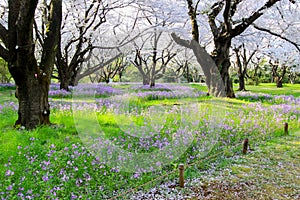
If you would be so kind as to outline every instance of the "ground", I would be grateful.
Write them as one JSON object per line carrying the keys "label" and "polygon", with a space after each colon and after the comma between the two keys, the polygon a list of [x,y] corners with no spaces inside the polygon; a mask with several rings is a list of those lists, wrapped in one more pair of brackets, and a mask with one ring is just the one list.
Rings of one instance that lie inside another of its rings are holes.
{"label": "ground", "polygon": [[300,132],[297,132],[292,135],[279,138],[269,141],[264,144],[257,147],[247,155],[238,157],[232,164],[225,169],[207,177],[197,186],[191,186],[191,190],[195,193],[194,197],[188,198],[186,199],[256,199],[280,199],[284,200],[291,199],[300,199]]}
{"label": "ground", "polygon": [[229,155],[224,157],[224,161],[218,159],[214,164],[210,164],[210,168],[198,174],[193,178],[185,180],[185,188],[178,188],[178,178],[168,183],[164,182],[162,184],[151,189],[146,192],[138,191],[134,195],[130,195],[130,199],[136,199],[152,200],[156,199],[171,200],[237,200],[300,200],[300,132],[299,130],[287,136],[278,137],[258,145],[252,144],[252,150],[245,155],[238,153],[235,155]]}

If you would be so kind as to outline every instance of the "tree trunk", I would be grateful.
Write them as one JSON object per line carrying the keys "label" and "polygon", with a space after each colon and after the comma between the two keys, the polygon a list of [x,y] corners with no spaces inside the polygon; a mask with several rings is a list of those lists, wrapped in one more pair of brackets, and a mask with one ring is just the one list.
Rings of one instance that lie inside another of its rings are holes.
{"label": "tree trunk", "polygon": [[79,81],[78,78],[79,71],[75,69],[74,69],[71,76],[70,77],[69,86],[77,86]]}
{"label": "tree trunk", "polygon": [[282,88],[283,87],[283,83],[281,78],[278,78],[276,82],[277,89],[278,88]]}
{"label": "tree trunk", "polygon": [[38,4],[38,0],[9,0],[8,3],[8,22],[6,38],[5,39],[1,38],[0,40],[3,40],[8,52],[6,59],[7,59],[9,71],[14,79],[16,86],[16,95],[19,104],[18,113],[18,118],[15,125],[22,126],[29,129],[34,128],[39,125],[50,124],[49,116],[50,114],[50,108],[48,100],[48,94],[57,46],[59,31],[61,26],[62,4],[61,0],[52,0],[47,8],[49,9],[48,21],[45,25],[47,28],[43,42],[39,61],[36,60],[35,53],[35,42],[33,38],[33,26],[35,15],[35,11]]}
{"label": "tree trunk", "polygon": [[237,62],[236,63],[238,67],[238,73],[237,73],[239,80],[239,87],[238,91],[246,91],[245,84],[245,80],[246,70],[244,70],[243,71],[243,66],[244,63],[244,69],[246,68],[246,67],[245,63],[246,65],[245,59],[243,63],[242,65],[242,63],[240,57],[239,50],[240,52],[240,46],[239,48],[235,48],[234,50],[236,55]]}
{"label": "tree trunk", "polygon": [[245,87],[245,77],[242,73],[240,76],[239,74],[239,89],[237,90],[242,91],[247,91]]}
{"label": "tree trunk", "polygon": [[19,105],[18,114],[18,118],[15,124],[17,126],[23,126],[30,129],[35,127],[39,125],[45,125],[50,124],[49,116],[50,114],[50,106],[48,100],[48,95],[50,82],[44,72],[39,73],[34,70],[39,69],[35,60],[33,52],[29,53],[25,50],[20,49],[17,54],[18,56],[17,65],[22,67],[22,73],[18,67],[11,67],[10,70],[13,76],[17,86],[16,97],[17,95]]}
{"label": "tree trunk", "polygon": [[142,79],[143,77],[143,85],[149,85],[150,83],[149,77],[147,75],[143,75]]}
{"label": "tree trunk", "polygon": [[59,79],[60,85],[60,89],[62,89],[68,91],[69,91],[69,87],[71,80],[71,73],[68,71],[67,64],[63,61],[59,62],[56,62],[58,63],[56,64],[61,66],[56,68],[58,68]]}
{"label": "tree trunk", "polygon": [[19,105],[18,116],[18,120],[16,121],[16,125],[20,125],[29,128],[33,128],[39,125],[46,125],[50,124],[49,116],[50,114],[50,106],[48,101],[48,97],[49,85],[46,81],[39,81],[34,74],[30,74],[32,75],[27,78],[26,82],[18,86],[18,97]]}
{"label": "tree trunk", "polygon": [[235,94],[234,93],[232,79],[230,78],[229,71],[230,63],[229,52],[231,44],[231,38],[229,37],[226,37],[222,38],[218,38],[220,39],[214,41],[215,43],[215,48],[213,56],[212,54],[212,59],[214,60],[217,67],[220,73],[222,80],[224,84],[225,92],[227,97],[231,98],[235,98]]}
{"label": "tree trunk", "polygon": [[60,89],[63,90],[69,91],[69,79],[67,78],[60,78]]}
{"label": "tree trunk", "polygon": [[150,88],[156,87],[155,86],[155,79],[156,78],[152,77],[150,83]]}
{"label": "tree trunk", "polygon": [[209,94],[216,97],[224,97],[226,96],[224,84],[221,77],[220,73],[217,67],[215,62],[205,49],[195,40],[184,40],[179,37],[174,33],[171,34],[171,35],[175,42],[178,44],[188,48],[192,49],[197,61],[201,67],[206,78],[206,84],[208,88]]}

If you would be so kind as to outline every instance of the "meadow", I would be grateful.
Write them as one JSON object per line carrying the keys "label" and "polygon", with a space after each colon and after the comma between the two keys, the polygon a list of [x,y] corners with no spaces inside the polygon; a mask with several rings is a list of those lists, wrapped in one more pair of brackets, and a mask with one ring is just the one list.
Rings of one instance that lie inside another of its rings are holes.
{"label": "meadow", "polygon": [[22,127],[13,127],[17,114],[18,106],[13,91],[14,85],[0,85],[0,195],[1,199],[109,199],[113,198],[128,199],[137,199],[132,191],[122,197],[123,193],[137,187],[141,190],[147,190],[168,180],[176,180],[178,164],[183,163],[190,167],[186,169],[185,174],[186,178],[200,176],[204,171],[212,168],[211,162],[219,161],[212,167],[221,169],[226,166],[226,159],[237,154],[241,154],[242,142],[247,137],[254,145],[283,135],[283,124],[287,122],[291,132],[300,130],[300,85],[287,85],[282,89],[277,89],[275,85],[267,84],[259,86],[248,86],[249,92],[236,92],[237,99],[215,98],[206,96],[206,87],[198,84],[158,84],[154,89],[135,83],[125,83],[121,84],[82,84],[71,89],[72,92],[61,91],[56,84],[51,85],[50,98],[52,126],[42,126],[30,131],[26,130]]}

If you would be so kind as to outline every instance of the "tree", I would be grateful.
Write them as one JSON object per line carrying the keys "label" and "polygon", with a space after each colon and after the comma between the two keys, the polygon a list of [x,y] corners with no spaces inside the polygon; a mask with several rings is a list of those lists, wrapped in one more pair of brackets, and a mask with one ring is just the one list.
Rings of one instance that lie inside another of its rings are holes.
{"label": "tree", "polygon": [[257,51],[257,49],[251,52],[248,58],[247,51],[245,47],[245,44],[243,44],[238,47],[234,48],[233,51],[235,52],[236,58],[236,64],[238,68],[238,73],[237,73],[239,80],[239,87],[238,91],[246,91],[245,84],[245,80],[250,61],[251,61],[253,56],[254,56]]}
{"label": "tree", "polygon": [[[170,61],[175,57],[176,53],[173,49],[174,49],[173,41],[169,38],[167,34],[160,30],[156,26],[149,33],[145,39],[141,38],[140,45],[136,40],[134,45],[135,47],[135,55],[133,60],[131,61],[134,66],[138,69],[142,76],[144,86],[145,85],[149,85],[154,88],[156,79],[162,78],[165,72]],[[158,26],[159,24],[156,18],[154,23]]]}
{"label": "tree", "polygon": [[257,85],[255,86],[259,85],[261,76],[262,76],[262,66],[267,62],[266,59],[260,56],[257,55],[253,57],[251,61],[252,65],[248,71],[247,73],[247,77],[253,81],[253,84]]}
{"label": "tree", "polygon": [[162,78],[166,70],[169,63],[174,57],[176,54],[171,51],[172,47],[172,42],[171,42],[163,49],[162,50],[158,48],[159,41],[162,35],[162,32],[158,33],[155,32],[153,38],[153,47],[151,51],[152,52],[147,52],[144,54],[141,53],[141,49],[136,49],[135,57],[133,62],[132,60],[132,62],[137,69],[138,69],[142,76],[144,85],[150,85],[150,87],[154,87],[155,85],[155,80]]}
{"label": "tree", "polygon": [[108,64],[104,66],[98,70],[92,75],[90,75],[90,79],[93,80],[97,80],[97,82],[103,82],[109,83],[111,79],[114,79],[117,75],[119,76],[119,80],[121,81],[122,75],[128,65],[128,63],[125,57],[123,56],[118,58],[115,61]]}
{"label": "tree", "polygon": [[50,4],[48,5],[49,9],[48,21],[45,40],[42,47],[42,54],[38,63],[35,53],[35,43],[33,35],[33,27],[36,9],[38,4],[38,0],[9,0],[8,3],[9,10],[8,15],[8,25],[0,23],[0,37],[3,44],[0,47],[0,56],[8,62],[9,70],[17,86],[17,96],[19,104],[17,124],[30,129],[42,124],[50,124],[49,115],[50,117],[50,106],[48,102],[48,94],[51,77],[54,64],[54,60],[57,47],[58,38],[61,25],[62,8],[62,4],[61,0],[51,0]]}
{"label": "tree", "polygon": [[[283,75],[288,75],[292,84],[295,80],[296,76],[297,66],[300,66],[300,39],[295,33],[300,31],[300,26],[298,22],[300,18],[299,10],[300,6],[299,2],[295,2],[295,4],[289,5],[283,2],[276,6],[273,12],[266,15],[268,19],[270,25],[268,28],[264,28],[264,25],[260,22],[253,24],[253,27],[259,31],[269,35],[269,41],[268,48],[264,48],[261,53],[265,54],[269,59],[269,63],[271,68],[271,82],[276,82],[278,87],[282,87],[282,83],[287,82],[287,78]],[[274,18],[274,14],[279,17]]]}
{"label": "tree", "polygon": [[297,82],[297,78],[299,78],[300,76],[300,71],[299,69],[297,73],[297,67],[298,66],[294,65],[288,70],[288,74],[289,80],[291,84],[295,84]]}
{"label": "tree", "polygon": [[270,59],[269,63],[272,69],[272,82],[276,82],[276,86],[279,88],[282,88],[283,86],[283,80],[287,72],[288,65],[284,65],[280,66],[280,64],[278,60],[275,60],[274,62],[271,60]]}
{"label": "tree", "polygon": [[61,30],[60,35],[56,57],[56,65],[58,73],[58,77],[60,82],[60,89],[69,90],[68,86],[71,85],[72,86],[76,85],[76,79],[77,73],[81,70],[82,64],[85,61],[89,54],[93,49],[93,45],[94,39],[93,35],[102,24],[106,22],[106,16],[109,9],[107,5],[106,8],[103,1],[95,1],[91,2],[87,1],[82,2],[76,1],[72,1],[65,4],[66,8],[64,15],[64,19]]}
{"label": "tree", "polygon": [[[230,48],[232,43],[232,39],[241,34],[252,24],[264,14],[264,12],[281,0],[269,0],[267,1],[257,9],[247,16],[245,13],[237,17],[238,6],[242,3],[247,3],[246,1],[240,0],[224,0],[222,1],[218,1],[209,6],[209,9],[204,11],[207,15],[208,22],[213,36],[214,49],[211,55],[211,57],[217,67],[223,83],[225,91],[227,97],[234,97],[232,82],[229,75],[230,59]],[[198,7],[201,1],[199,0],[195,3],[191,0],[186,0],[188,7],[188,14],[190,18],[192,29],[192,37],[194,42],[190,41],[190,42],[181,40],[173,33],[173,38],[179,43],[193,49],[195,54],[205,51],[207,54],[206,50],[199,45],[199,28],[197,19],[198,11]],[[212,65],[208,66],[203,66],[207,63],[202,60],[198,54],[199,60],[203,63],[201,66],[206,77],[212,77],[207,79],[207,82],[210,94],[217,96],[221,96],[220,88],[220,84],[217,84],[210,80],[217,79],[210,71]],[[290,0],[290,2],[295,3],[294,1]]]}
{"label": "tree", "polygon": [[[102,35],[112,35],[117,37],[114,32],[117,26],[122,24],[117,13],[131,4],[132,0],[115,1],[95,0],[79,0],[73,1],[67,1],[63,19],[63,23],[61,31],[61,36],[59,40],[59,47],[56,56],[56,66],[61,89],[69,90],[68,85],[75,86],[81,78],[85,77],[100,69],[101,67],[90,69],[84,66],[89,59],[92,59],[93,53],[92,52],[96,49],[108,49],[117,48],[126,44],[129,34],[124,37],[111,47],[100,46],[99,44],[103,39]],[[111,57],[109,57],[103,62],[108,63],[119,57],[121,54]]]}

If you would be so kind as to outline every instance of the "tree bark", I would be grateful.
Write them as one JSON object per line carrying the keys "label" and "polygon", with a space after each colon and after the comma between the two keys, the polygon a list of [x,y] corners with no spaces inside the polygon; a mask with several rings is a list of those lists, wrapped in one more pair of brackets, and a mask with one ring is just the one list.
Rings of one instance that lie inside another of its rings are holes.
{"label": "tree bark", "polygon": [[229,51],[231,44],[231,39],[229,36],[228,38],[224,38],[216,40],[215,41],[215,54],[212,55],[212,59],[213,59],[219,71],[224,85],[226,96],[230,98],[235,98],[235,94],[234,93],[232,79],[230,78],[229,71],[230,65],[231,67],[229,55]]}
{"label": "tree bark", "polygon": [[148,76],[146,75],[142,75],[143,83],[143,85],[149,85],[150,84],[150,80]]}
{"label": "tree bark", "polygon": [[15,125],[19,126],[23,126],[29,129],[34,128],[39,125],[50,124],[49,116],[50,114],[50,108],[48,100],[48,95],[50,83],[54,62],[55,53],[57,46],[57,35],[59,31],[61,22],[61,0],[52,0],[50,6],[48,30],[43,46],[42,56],[39,66],[34,54],[35,50],[33,39],[33,25],[35,10],[37,6],[38,0],[14,1],[10,0],[9,5],[10,9],[9,14],[9,21],[8,28],[10,35],[8,36],[9,40],[9,50],[10,54],[9,65],[9,70],[16,83],[17,89],[17,96],[19,104],[18,114],[18,118]]}
{"label": "tree bark", "polygon": [[276,83],[277,88],[282,88],[283,87],[283,83],[281,78],[277,78]]}
{"label": "tree bark", "polygon": [[239,87],[238,91],[247,91],[245,87],[245,76],[242,74],[240,74],[239,77]]}

